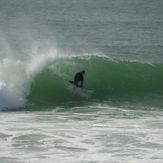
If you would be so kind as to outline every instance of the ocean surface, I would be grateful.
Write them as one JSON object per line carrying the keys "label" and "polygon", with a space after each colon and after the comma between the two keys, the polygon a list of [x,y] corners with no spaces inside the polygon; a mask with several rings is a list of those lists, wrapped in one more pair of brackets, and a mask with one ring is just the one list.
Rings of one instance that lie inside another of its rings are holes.
{"label": "ocean surface", "polygon": [[[163,163],[163,29],[163,0],[157,0],[45,0],[0,0],[0,163],[111,163]],[[75,73],[84,69],[86,71],[84,83],[84,89],[76,88],[67,81],[73,79]]]}

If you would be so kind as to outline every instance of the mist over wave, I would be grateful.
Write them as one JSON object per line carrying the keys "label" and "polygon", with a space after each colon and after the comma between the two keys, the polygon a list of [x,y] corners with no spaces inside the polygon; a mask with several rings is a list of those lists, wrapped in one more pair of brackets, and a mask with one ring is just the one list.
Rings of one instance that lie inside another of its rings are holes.
{"label": "mist over wave", "polygon": [[[86,59],[92,56],[90,55],[95,56],[99,54],[81,54],[67,53],[63,52],[57,48],[55,40],[52,46],[47,40],[43,39],[37,40],[31,37],[30,40],[28,36],[27,41],[28,39],[27,44],[22,43],[20,42],[22,35],[21,35],[19,39],[19,46],[23,46],[20,48],[24,48],[24,53],[21,53],[21,49],[18,54],[13,47],[13,44],[5,38],[1,40],[3,45],[5,45],[1,50],[1,54],[3,51],[7,54],[3,55],[5,56],[1,55],[0,68],[0,108],[14,108],[25,107],[28,102],[27,97],[30,95],[31,91],[31,85],[37,76],[39,74],[46,68],[53,63],[60,59],[65,59],[63,60],[74,58],[78,58],[83,57]],[[27,49],[28,46],[28,51]]]}
{"label": "mist over wave", "polygon": [[[30,86],[32,81],[38,73],[40,73],[49,63],[58,58],[62,56],[61,52],[55,47],[55,42],[53,42],[53,47],[51,47],[47,40],[43,39],[36,39],[33,35],[33,37],[27,34],[33,34],[28,31],[19,34],[19,30],[15,30],[15,34],[13,31],[5,36],[5,32],[2,34],[1,32],[0,48],[1,46],[0,55],[0,92],[0,108],[16,108],[23,107],[28,103],[26,98],[30,92]],[[21,32],[21,27],[20,30]]]}

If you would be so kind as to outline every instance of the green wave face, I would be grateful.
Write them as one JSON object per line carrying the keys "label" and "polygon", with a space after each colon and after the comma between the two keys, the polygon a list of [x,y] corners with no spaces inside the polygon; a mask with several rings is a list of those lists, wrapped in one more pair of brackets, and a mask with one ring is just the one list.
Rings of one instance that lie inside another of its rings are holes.
{"label": "green wave face", "polygon": [[[112,100],[135,99],[139,97],[140,99],[148,97],[152,99],[162,97],[163,93],[163,78],[162,74],[163,70],[163,64],[146,64],[134,62],[122,62],[124,61],[117,62],[99,58],[90,58],[92,59],[85,60],[79,59],[59,60],[55,62],[49,66],[35,78],[31,87],[31,92],[28,98],[30,103],[36,106],[54,106],[61,105],[65,106],[71,104],[80,105],[85,102],[92,101],[108,100]],[[84,83],[85,90],[77,89],[67,82],[73,79],[74,74],[83,69],[87,70],[86,71]]]}

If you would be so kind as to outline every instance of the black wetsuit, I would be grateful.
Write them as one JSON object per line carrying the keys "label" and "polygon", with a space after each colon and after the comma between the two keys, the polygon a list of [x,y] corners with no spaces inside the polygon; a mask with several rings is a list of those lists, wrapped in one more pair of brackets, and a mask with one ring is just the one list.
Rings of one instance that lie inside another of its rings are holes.
{"label": "black wetsuit", "polygon": [[75,75],[74,79],[74,83],[78,88],[78,85],[79,87],[78,83],[81,82],[81,85],[80,86],[83,87],[83,79],[84,81],[83,73],[81,72],[77,72]]}
{"label": "black wetsuit", "polygon": [[[81,72],[77,72],[74,77],[74,81],[68,81],[71,83],[75,85],[77,86],[75,87],[79,87],[83,88],[83,86],[84,74]],[[80,86],[79,83],[79,82],[81,82]]]}

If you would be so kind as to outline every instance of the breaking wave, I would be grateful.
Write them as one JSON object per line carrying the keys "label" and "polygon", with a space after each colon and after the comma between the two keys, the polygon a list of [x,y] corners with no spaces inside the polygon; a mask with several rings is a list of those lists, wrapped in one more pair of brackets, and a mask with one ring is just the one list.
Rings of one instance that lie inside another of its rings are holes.
{"label": "breaking wave", "polygon": [[[163,75],[162,77],[163,68],[163,64],[151,64],[134,62],[113,60],[106,56],[99,54],[82,54],[78,55],[68,54],[65,55],[57,50],[51,49],[44,53],[40,54],[36,49],[29,60],[20,60],[5,58],[1,60],[0,65],[0,108],[17,108],[24,107],[30,104],[32,107],[49,106],[65,105],[70,104],[75,104],[79,105],[84,102],[92,101],[107,100],[118,99],[126,97],[128,98],[143,97],[158,95],[159,97],[163,95]],[[84,85],[85,86],[84,90],[78,89],[67,82],[72,79],[74,74],[82,69],[86,70]]]}

